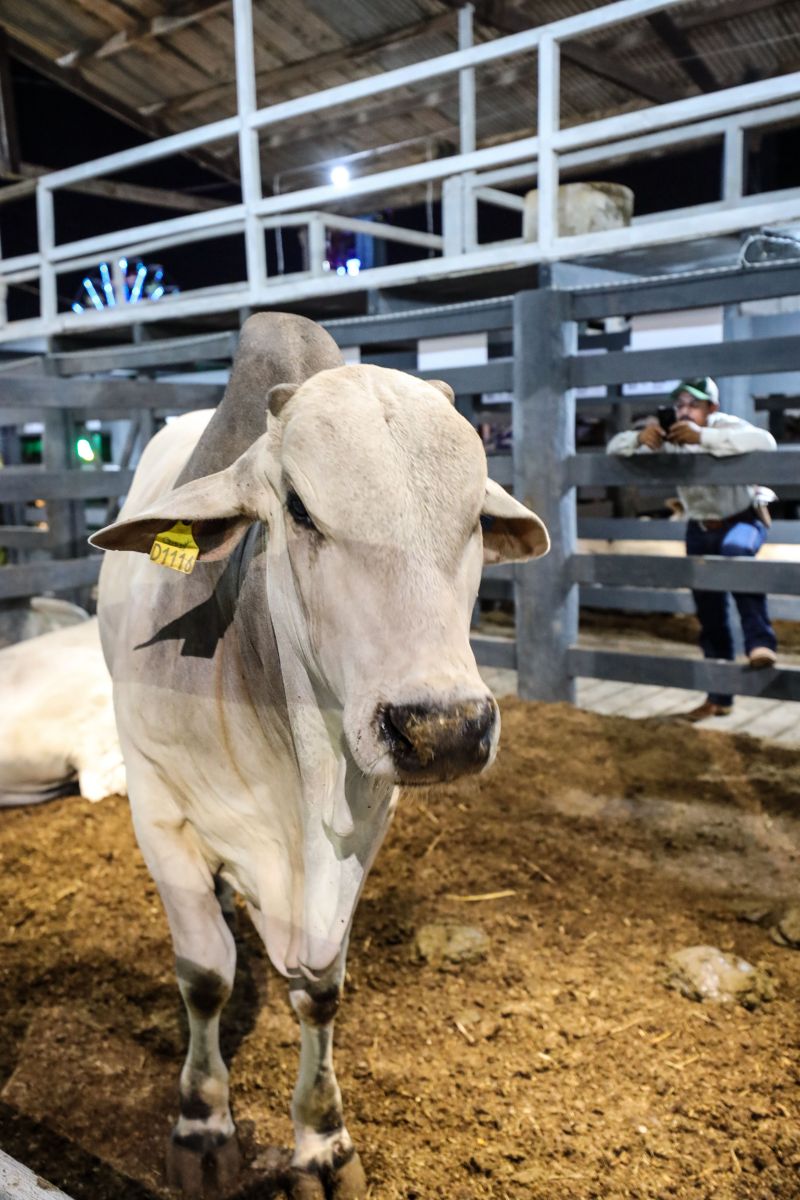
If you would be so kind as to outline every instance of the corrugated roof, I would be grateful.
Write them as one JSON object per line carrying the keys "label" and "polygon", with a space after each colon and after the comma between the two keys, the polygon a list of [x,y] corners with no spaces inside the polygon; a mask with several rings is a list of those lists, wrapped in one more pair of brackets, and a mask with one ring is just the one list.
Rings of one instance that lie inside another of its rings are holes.
{"label": "corrugated roof", "polygon": [[[155,135],[182,130],[231,115],[235,110],[234,42],[231,5],[215,0],[0,0],[0,22],[11,40],[11,53],[77,88],[88,87],[106,98],[107,104]],[[562,119],[568,123],[651,103],[657,98],[679,97],[800,69],[800,0],[693,0],[654,19],[641,18],[566,45],[562,69]],[[457,45],[457,11],[450,0],[254,0],[258,102],[264,105],[452,51]],[[309,117],[263,133],[264,182],[343,156],[374,151],[375,167],[435,155],[457,144],[457,80],[454,76]],[[478,139],[482,143],[533,133],[535,118],[535,61],[530,57],[490,65],[478,71]],[[479,42],[601,6],[584,0],[509,0],[503,5],[476,2],[475,40]],[[235,146],[209,147],[209,153],[231,164]]]}

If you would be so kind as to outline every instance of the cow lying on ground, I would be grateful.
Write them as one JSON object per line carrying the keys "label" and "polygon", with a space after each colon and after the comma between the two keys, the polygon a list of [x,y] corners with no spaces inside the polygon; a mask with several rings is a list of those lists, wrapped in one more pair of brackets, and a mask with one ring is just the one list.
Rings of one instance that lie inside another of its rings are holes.
{"label": "cow lying on ground", "polygon": [[0,649],[0,713],[3,717],[0,738],[0,807],[37,803],[79,790],[82,796],[95,802],[110,794],[125,794],[125,773],[114,719],[111,682],[101,649],[97,619],[84,619],[70,626]]}
{"label": "cow lying on ground", "polygon": [[77,605],[59,598],[43,596],[35,596],[30,598],[6,600],[0,603],[0,648],[88,620],[90,613]]}
{"label": "cow lying on ground", "polygon": [[[365,1194],[364,1175],[344,1121],[332,1060],[332,1024],[340,997],[350,925],[364,880],[389,824],[399,784],[430,783],[485,769],[493,759],[499,734],[498,709],[477,671],[469,640],[470,615],[484,561],[526,559],[546,552],[548,538],[539,518],[487,479],[486,459],[478,436],[452,405],[451,389],[375,366],[343,366],[336,346],[321,328],[299,317],[271,313],[247,321],[226,396],[213,418],[185,417],[158,435],[145,452],[120,520],[91,539],[98,547],[139,553],[106,555],[100,582],[101,632],[111,672],[136,834],[167,910],[191,1040],[180,1082],[180,1112],[168,1152],[169,1181],[195,1196],[202,1191],[203,1160],[212,1162],[224,1190],[237,1175],[238,1153],[218,1035],[219,1015],[232,989],[235,945],[226,917],[230,887],[242,894],[274,965],[287,979],[301,1029],[300,1069],[292,1105],[296,1144],[286,1191],[297,1200],[352,1200]],[[180,521],[191,526],[200,561],[188,576],[147,560],[155,539]]]}

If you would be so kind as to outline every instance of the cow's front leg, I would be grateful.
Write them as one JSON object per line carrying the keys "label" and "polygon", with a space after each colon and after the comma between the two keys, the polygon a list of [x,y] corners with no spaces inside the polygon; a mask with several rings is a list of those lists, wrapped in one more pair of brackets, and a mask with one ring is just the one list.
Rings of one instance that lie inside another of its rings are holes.
{"label": "cow's front leg", "polygon": [[219,1016],[232,991],[236,957],[235,942],[215,891],[215,880],[197,846],[191,828],[185,823],[176,828],[160,823],[149,837],[140,813],[134,816],[141,848],[158,887],[167,914],[175,951],[178,982],[187,1012],[189,1028],[189,1048],[180,1078],[180,1113],[169,1140],[167,1155],[167,1175],[170,1186],[180,1188],[186,1197],[202,1197],[204,1188],[204,1172],[215,1173],[217,1190],[223,1193],[234,1184],[239,1168],[239,1151],[228,1099],[228,1073],[219,1049]]}
{"label": "cow's front leg", "polygon": [[288,1193],[292,1200],[359,1200],[366,1195],[366,1182],[361,1164],[343,1120],[340,1090],[334,1072],[332,1055],[334,1018],[340,1000],[344,970],[344,952],[333,968],[319,981],[290,984],[290,1001],[300,1021],[301,1039],[299,1075],[292,1102],[292,1116],[295,1132],[295,1145]]}

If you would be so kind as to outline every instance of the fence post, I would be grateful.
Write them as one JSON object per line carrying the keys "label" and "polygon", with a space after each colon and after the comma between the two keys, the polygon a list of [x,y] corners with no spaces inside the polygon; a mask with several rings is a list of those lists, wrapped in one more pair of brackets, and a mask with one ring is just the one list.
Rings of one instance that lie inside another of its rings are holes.
{"label": "fence post", "polygon": [[568,387],[567,357],[577,350],[577,325],[567,319],[569,293],[543,288],[516,294],[514,304],[513,474],[515,497],[533,509],[546,524],[553,544],[548,557],[515,567],[515,593],[518,693],[524,699],[575,702],[575,685],[567,666],[567,649],[577,642],[579,589],[569,578],[570,561],[576,549],[576,488],[567,486],[566,460],[575,453],[575,392]]}
{"label": "fence post", "polygon": [[[468,68],[459,72],[459,108],[460,150],[462,154],[474,151],[476,147],[476,89],[474,68]],[[474,9],[472,4],[466,3],[458,11],[458,50],[470,49],[473,44],[473,21]]]}
{"label": "fence post", "polygon": [[746,184],[745,173],[746,167],[745,152],[746,148],[744,131],[742,127],[732,123],[725,130],[723,146],[723,160],[722,199],[733,205],[742,199]]}
{"label": "fence post", "polygon": [[307,244],[308,258],[308,269],[313,276],[321,276],[324,272],[323,264],[326,258],[326,232],[323,215],[316,213],[310,216],[308,224],[308,240]]}
{"label": "fence post", "polygon": [[257,89],[255,68],[252,0],[235,0],[233,5],[237,98],[239,125],[239,151],[242,200],[246,208],[245,225],[245,247],[249,295],[251,300],[262,292],[267,278],[265,231],[252,209],[262,198],[262,182],[258,131],[250,126],[250,119],[257,108]]}
{"label": "fence post", "polygon": [[553,141],[560,125],[560,45],[551,35],[544,35],[539,43],[538,64],[538,108],[537,121],[538,143],[538,223],[537,240],[544,260],[553,258],[553,241],[559,237],[558,208],[559,164]]}
{"label": "fence post", "polygon": [[54,191],[43,180],[38,179],[36,191],[38,243],[41,260],[40,287],[40,315],[45,327],[45,332],[50,332],[58,313],[57,280],[56,271],[51,256],[55,243]]}

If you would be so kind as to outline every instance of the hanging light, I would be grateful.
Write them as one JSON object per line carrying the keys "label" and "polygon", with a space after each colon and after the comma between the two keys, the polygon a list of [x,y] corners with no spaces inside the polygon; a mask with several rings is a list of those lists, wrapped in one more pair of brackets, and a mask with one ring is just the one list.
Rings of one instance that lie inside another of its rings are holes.
{"label": "hanging light", "polygon": [[330,174],[330,180],[334,187],[338,189],[345,189],[350,180],[350,171],[345,165],[339,164],[331,169]]}
{"label": "hanging light", "polygon": [[79,458],[86,463],[94,461],[95,457],[94,451],[90,442],[87,438],[79,438],[76,444],[76,451]]}

